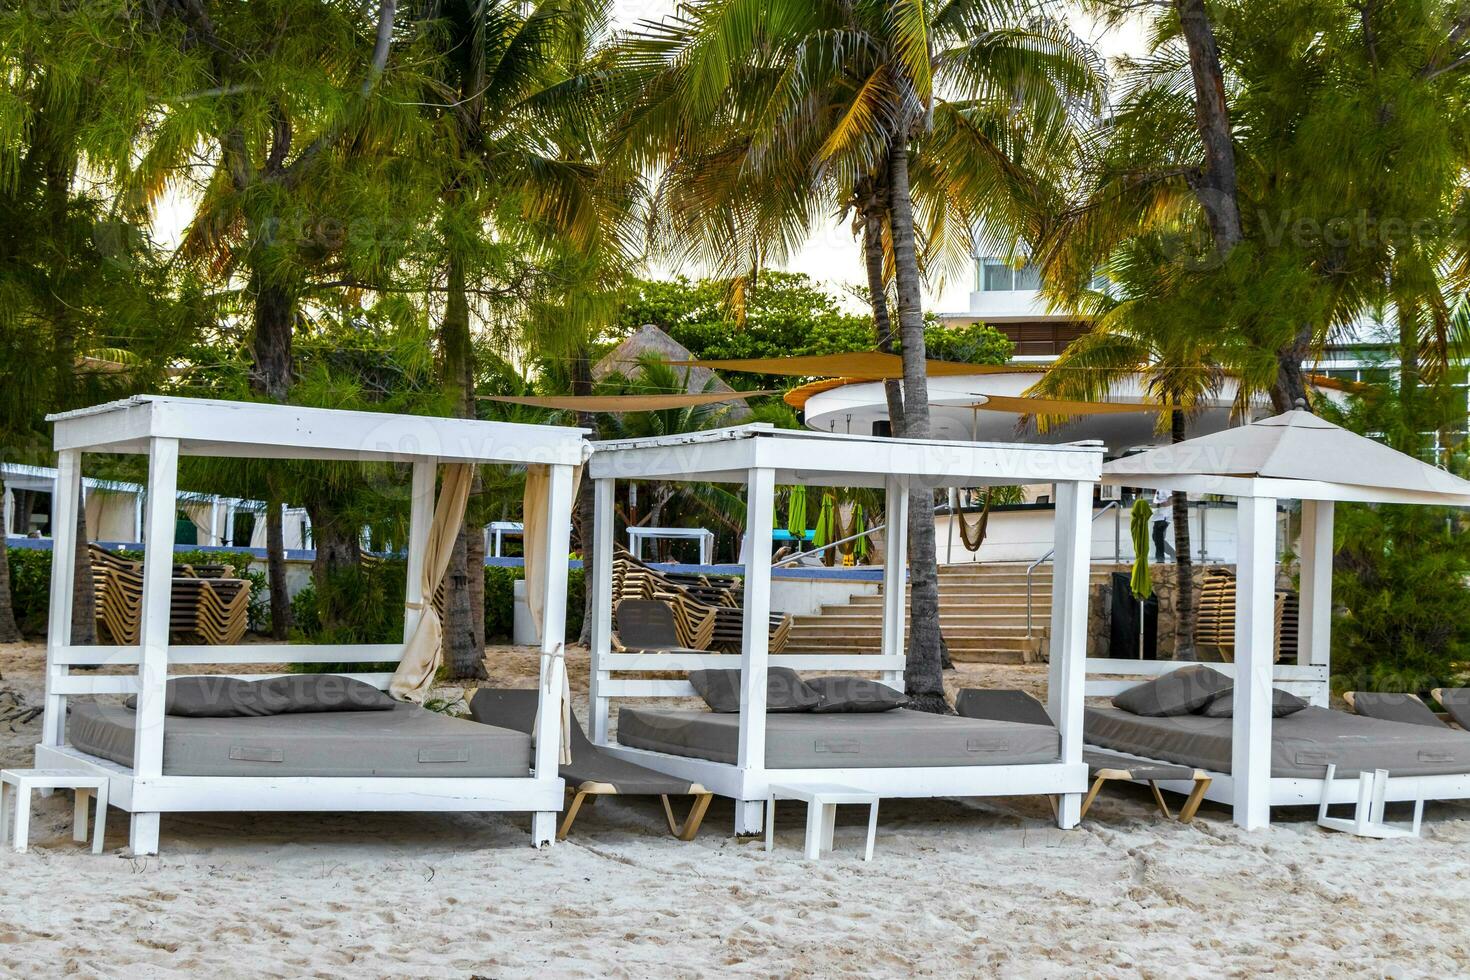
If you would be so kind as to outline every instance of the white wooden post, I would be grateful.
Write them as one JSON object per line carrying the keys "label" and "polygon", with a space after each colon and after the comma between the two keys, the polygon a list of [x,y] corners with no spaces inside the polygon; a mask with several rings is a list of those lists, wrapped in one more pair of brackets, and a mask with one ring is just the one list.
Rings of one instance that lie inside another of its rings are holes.
{"label": "white wooden post", "polygon": [[422,615],[422,609],[414,608],[434,599],[423,595],[423,572],[427,542],[431,527],[435,505],[436,457],[413,462],[411,485],[409,536],[406,551],[406,574],[405,617],[403,637],[405,645]]}
{"label": "white wooden post", "polygon": [[[559,780],[562,697],[565,673],[564,651],[572,500],[572,466],[563,464],[550,466],[545,550],[541,557],[545,571],[545,588],[541,620],[542,626],[538,705],[539,731],[535,747],[534,776],[539,780]],[[532,828],[533,844],[537,846],[554,843],[558,811],[538,811],[533,814]]]}
{"label": "white wooden post", "polygon": [[[908,604],[905,600],[907,565],[907,529],[909,494],[907,483],[901,477],[891,476],[886,479],[885,510],[885,544],[881,641],[880,650],[884,656],[903,656],[905,651],[905,618]],[[903,670],[883,671],[883,682],[901,689],[903,684]]]}
{"label": "white wooden post", "polygon": [[610,679],[610,672],[603,669],[604,657],[611,652],[613,600],[613,557],[615,517],[614,498],[616,482],[612,479],[595,480],[594,493],[593,567],[587,570],[587,587],[593,590],[592,621],[590,625],[591,656],[589,688],[590,739],[597,744],[606,744],[608,739],[609,703],[602,693],[604,683]]}
{"label": "white wooden post", "polygon": [[[1064,482],[1055,484],[1053,595],[1052,593],[1048,698],[1049,710],[1061,738],[1061,763],[1076,765],[1082,764],[1084,736],[1083,725],[1086,672],[1088,608],[1091,550],[1092,483]],[[1061,794],[1057,814],[1058,826],[1068,830],[1080,824],[1081,793]]]}
{"label": "white wooden post", "polygon": [[[775,482],[773,469],[755,467],[748,472],[746,528],[747,550],[743,602],[740,724],[737,763],[744,775],[764,771],[772,535]],[[760,832],[763,815],[763,800],[736,800],[735,834]]]}
{"label": "white wooden post", "polygon": [[[151,438],[149,450],[140,642],[141,647],[133,770],[135,779],[144,780],[162,775],[173,549],[176,529],[176,487],[179,446],[177,439]],[[158,853],[159,813],[133,812],[129,845],[134,856]]]}
{"label": "white wooden post", "polygon": [[[1299,664],[1330,667],[1331,651],[1331,611],[1333,544],[1335,504],[1331,501],[1307,501],[1302,501],[1302,525],[1300,541],[1300,563],[1299,629],[1297,647]],[[1323,684],[1312,696],[1312,704],[1323,707],[1328,706],[1329,695],[1328,684]]]}
{"label": "white wooden post", "polygon": [[1237,572],[1235,626],[1235,677],[1232,740],[1232,774],[1235,824],[1249,830],[1270,826],[1272,686],[1275,651],[1275,500],[1271,498],[1240,498],[1237,505]]}
{"label": "white wooden post", "polygon": [[57,662],[59,653],[71,644],[71,631],[74,582],[77,510],[81,505],[81,453],[76,450],[63,450],[58,455],[58,473],[52,497],[52,563],[48,614],[46,691],[41,740],[43,745],[60,746],[64,743],[65,696],[52,693],[60,679],[68,675],[70,669]]}

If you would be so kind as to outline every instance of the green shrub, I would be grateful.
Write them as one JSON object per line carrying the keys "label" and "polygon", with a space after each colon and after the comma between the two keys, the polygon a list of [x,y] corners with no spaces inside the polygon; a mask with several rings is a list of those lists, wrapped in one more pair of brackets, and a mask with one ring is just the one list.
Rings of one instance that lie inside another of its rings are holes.
{"label": "green shrub", "polygon": [[[486,642],[509,642],[513,635],[514,613],[514,582],[525,577],[521,567],[487,566],[485,580]],[[582,568],[570,568],[568,574],[568,596],[565,634],[567,642],[575,642],[580,636],[583,625],[585,605],[585,576]]]}
{"label": "green shrub", "polygon": [[[1470,522],[1462,511],[1446,508],[1400,505],[1337,504],[1333,585],[1333,686],[1339,689],[1424,692],[1437,686],[1457,686],[1470,661]],[[1359,433],[1370,433],[1403,452],[1428,456],[1425,433],[1460,431],[1466,417],[1464,390],[1449,386],[1417,387],[1407,392],[1390,385],[1370,388],[1341,411],[1324,404],[1323,413]],[[1463,475],[1469,470],[1461,445],[1447,463],[1450,471]]]}
{"label": "green shrub", "polygon": [[23,634],[34,637],[45,634],[48,615],[51,567],[51,551],[45,550],[10,548],[8,554],[11,582],[12,603],[16,621]]}

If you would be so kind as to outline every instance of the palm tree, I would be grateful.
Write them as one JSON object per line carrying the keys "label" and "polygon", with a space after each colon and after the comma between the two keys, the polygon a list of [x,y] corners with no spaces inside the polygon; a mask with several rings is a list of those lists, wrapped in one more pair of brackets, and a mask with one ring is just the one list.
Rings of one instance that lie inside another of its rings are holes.
{"label": "palm tree", "polygon": [[[1122,63],[1124,82],[1117,110],[1095,137],[1096,151],[1077,175],[1077,202],[1046,234],[1044,276],[1053,290],[1076,295],[1116,248],[1137,234],[1173,235],[1176,259],[1186,273],[1173,278],[1179,290],[1192,292],[1197,313],[1240,341],[1240,362],[1230,365],[1282,412],[1309,398],[1304,365],[1336,334],[1379,306],[1405,308],[1401,346],[1437,374],[1453,347],[1452,295],[1467,283],[1464,239],[1451,246],[1440,234],[1465,213],[1464,168],[1470,145],[1463,85],[1470,63],[1470,16],[1456,3],[1395,0],[1365,6],[1292,0],[1268,5],[1241,0],[1172,0],[1151,6],[1148,55]],[[1125,0],[1087,0],[1085,6],[1112,18],[1135,17],[1142,6]],[[1421,229],[1411,234],[1393,231],[1395,224]]]}
{"label": "palm tree", "polygon": [[[1176,443],[1189,438],[1188,422],[1220,388],[1225,374],[1220,365],[1233,357],[1228,339],[1192,324],[1187,308],[1169,300],[1170,282],[1176,270],[1158,238],[1140,238],[1118,252],[1105,270],[1110,288],[1089,290],[1073,306],[1093,324],[1090,330],[1067,348],[1028,393],[1056,398],[1104,402],[1119,383],[1140,375],[1146,396],[1159,404],[1158,429]],[[1195,610],[1187,493],[1176,490],[1171,496],[1177,583],[1175,657],[1186,660],[1194,658]],[[1252,397],[1249,387],[1241,385],[1238,408],[1246,410]],[[1061,420],[1037,419],[1042,428]]]}
{"label": "palm tree", "polygon": [[[902,412],[890,385],[890,416],[907,437],[927,438],[929,419],[921,295],[924,273],[971,254],[977,218],[985,217],[984,233],[999,240],[1033,228],[1038,185],[1023,163],[1044,174],[1069,155],[1074,116],[1100,99],[1098,74],[1073,37],[1032,3],[976,0],[769,0],[754,4],[723,1],[683,6],[675,16],[645,26],[625,41],[629,106],[619,127],[619,145],[642,165],[662,167],[655,208],[660,239],[672,254],[732,274],[750,276],[761,264],[786,260],[826,215],[855,206],[864,240],[864,264],[880,347],[893,341],[887,286],[891,279],[903,359]],[[911,609],[906,688],[919,707],[944,711],[933,495],[917,492],[911,499],[909,520]]]}
{"label": "palm tree", "polygon": [[[624,223],[633,201],[628,182],[596,157],[600,97],[594,76],[594,46],[606,17],[608,0],[544,0],[530,4],[505,0],[431,0],[417,17],[438,55],[423,106],[434,127],[428,155],[441,164],[436,240],[442,248],[444,299],[439,335],[443,379],[457,415],[475,418],[478,365],[471,321],[493,321],[485,295],[518,293],[531,304],[528,286],[507,289],[507,281],[526,274],[505,262],[509,244],[518,265],[535,256],[571,268],[565,257],[573,254],[594,268],[628,250]],[[456,544],[447,586],[446,646],[451,669],[457,677],[483,677],[483,577],[472,572],[483,565],[483,540],[469,519]],[[550,334],[527,329],[528,324],[545,318],[521,317],[510,340],[542,353],[558,346],[578,346],[586,320],[559,315]],[[540,287],[551,292],[574,287],[541,279]],[[472,496],[479,499],[479,475]]]}

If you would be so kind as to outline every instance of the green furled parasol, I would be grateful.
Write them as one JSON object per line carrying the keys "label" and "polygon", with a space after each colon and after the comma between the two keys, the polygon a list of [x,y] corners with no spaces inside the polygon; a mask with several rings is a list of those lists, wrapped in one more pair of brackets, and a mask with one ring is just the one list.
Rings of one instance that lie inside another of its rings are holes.
{"label": "green furled parasol", "polygon": [[1150,531],[1153,508],[1147,500],[1141,497],[1135,501],[1131,511],[1130,532],[1135,553],[1135,558],[1130,579],[1130,588],[1134,598],[1144,601],[1153,595],[1149,562]]}

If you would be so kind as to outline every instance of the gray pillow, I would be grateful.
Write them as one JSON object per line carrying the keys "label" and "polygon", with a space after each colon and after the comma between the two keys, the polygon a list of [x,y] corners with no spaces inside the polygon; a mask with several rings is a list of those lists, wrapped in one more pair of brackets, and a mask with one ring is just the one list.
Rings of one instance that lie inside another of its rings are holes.
{"label": "gray pillow", "polygon": [[[1288,692],[1278,689],[1272,689],[1272,716],[1278,718],[1293,714],[1309,706],[1309,702]],[[1234,693],[1232,689],[1211,700],[1199,713],[1206,717],[1217,718],[1233,717],[1233,707]]]}
{"label": "gray pillow", "polygon": [[1198,665],[1178,669],[1147,682],[1128,689],[1115,696],[1112,703],[1115,707],[1140,716],[1158,717],[1190,714],[1202,708],[1216,697],[1232,688],[1232,679],[1204,665]]}
{"label": "gray pillow", "polygon": [[[790,668],[772,667],[768,669],[766,709],[768,713],[786,713],[810,711],[820,703],[821,697],[813,690]],[[740,671],[732,669],[692,670],[688,676],[690,682],[712,711],[719,713],[738,713],[740,709]]]}
{"label": "gray pillow", "polygon": [[[254,717],[296,713],[392,710],[397,704],[392,698],[365,682],[335,674],[301,674],[251,681],[221,676],[197,676],[176,678],[168,681],[166,688],[165,714],[178,717]],[[136,710],[136,697],[129,697],[125,705]]]}
{"label": "gray pillow", "polygon": [[[179,717],[231,717],[264,716],[275,713],[262,704],[256,683],[226,676],[189,676],[169,680],[166,685],[165,714]],[[137,698],[133,696],[125,701],[126,708],[136,709]]]}
{"label": "gray pillow", "polygon": [[852,676],[830,675],[805,680],[805,684],[819,695],[821,700],[812,710],[817,713],[871,713],[887,711],[907,706],[910,700],[907,696],[885,685],[870,679]]}
{"label": "gray pillow", "polygon": [[256,682],[262,703],[274,714],[309,713],[352,711],[381,711],[392,710],[398,702],[382,691],[365,682],[341,675],[327,673],[286,675]]}

